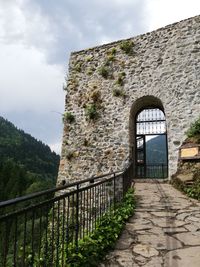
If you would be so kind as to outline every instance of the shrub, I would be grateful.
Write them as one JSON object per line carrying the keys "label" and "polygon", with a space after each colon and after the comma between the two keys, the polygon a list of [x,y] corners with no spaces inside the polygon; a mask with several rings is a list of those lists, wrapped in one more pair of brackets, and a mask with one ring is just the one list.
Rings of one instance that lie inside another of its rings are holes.
{"label": "shrub", "polygon": [[98,118],[98,114],[97,109],[95,104],[87,104],[85,108],[85,114],[87,118],[87,119],[92,120],[94,120]]}
{"label": "shrub", "polygon": [[99,90],[95,90],[91,92],[90,94],[90,98],[93,102],[97,103],[95,102],[100,102],[101,98],[101,92]]}
{"label": "shrub", "polygon": [[76,63],[74,67],[74,70],[78,72],[81,72],[82,70],[82,68],[83,62],[79,61],[77,62]]}
{"label": "shrub", "polygon": [[112,48],[109,52],[109,54],[114,55],[116,55],[117,50],[115,49],[117,48]]}
{"label": "shrub", "polygon": [[124,84],[124,80],[126,75],[125,72],[120,72],[122,73],[119,73],[116,83],[117,84],[121,86]]}
{"label": "shrub", "polygon": [[134,45],[132,41],[130,40],[125,40],[127,41],[123,41],[120,45],[120,49],[122,50],[127,54],[131,54],[132,52],[133,45]]}
{"label": "shrub", "polygon": [[191,125],[189,129],[186,133],[189,138],[194,137],[198,135],[200,135],[200,118],[193,123]]}
{"label": "shrub", "polygon": [[179,179],[177,178],[173,178],[171,183],[172,183],[173,186],[184,193],[190,197],[195,199],[200,200],[200,177],[198,177],[194,179],[194,183],[191,185],[189,185],[189,186]]}
{"label": "shrub", "polygon": [[68,88],[72,90],[74,90],[78,87],[79,83],[76,77],[75,76],[71,76],[68,80],[69,81],[65,81],[67,82],[67,87],[64,88],[64,90],[68,90],[66,89]]}
{"label": "shrub", "polygon": [[65,112],[63,115],[63,121],[68,121],[66,122],[71,123],[75,121],[75,116],[70,112]]}
{"label": "shrub", "polygon": [[106,79],[109,77],[109,68],[107,66],[103,65],[99,68],[99,70],[98,71],[101,76]]}
{"label": "shrub", "polygon": [[108,55],[106,61],[105,65],[108,66],[110,63],[111,62],[115,61],[115,55]]}
{"label": "shrub", "polygon": [[113,91],[113,96],[118,97],[125,96],[125,95],[124,91],[120,88],[114,88]]}

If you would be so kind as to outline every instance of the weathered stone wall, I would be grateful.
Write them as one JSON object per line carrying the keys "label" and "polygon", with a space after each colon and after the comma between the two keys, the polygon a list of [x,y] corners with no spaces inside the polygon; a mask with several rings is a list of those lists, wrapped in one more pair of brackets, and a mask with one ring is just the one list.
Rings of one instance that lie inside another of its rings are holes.
{"label": "weathered stone wall", "polygon": [[[149,33],[129,39],[133,44],[131,51],[126,52],[120,47],[125,41],[120,41],[71,54],[69,65],[69,73],[66,100],[66,112],[70,112],[74,115],[75,121],[70,123],[65,119],[64,126],[62,151],[58,183],[63,180],[82,179],[110,171],[122,169],[132,157],[131,153],[134,149],[134,116],[139,109],[152,104],[164,109],[166,117],[169,155],[169,175],[176,173],[179,146],[185,138],[185,132],[189,127],[191,123],[199,117],[200,110],[200,15]],[[89,104],[96,108],[99,117],[91,121],[87,117],[87,109]]]}

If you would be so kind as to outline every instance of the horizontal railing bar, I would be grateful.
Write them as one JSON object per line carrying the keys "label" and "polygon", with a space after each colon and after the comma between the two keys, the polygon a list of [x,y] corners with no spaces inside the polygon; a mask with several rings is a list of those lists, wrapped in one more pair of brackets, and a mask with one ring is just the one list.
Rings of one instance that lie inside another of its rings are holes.
{"label": "horizontal railing bar", "polygon": [[113,175],[116,174],[124,172],[122,171],[116,171],[118,172],[113,172],[98,176],[93,177],[75,182],[67,184],[68,185],[61,186],[46,190],[30,194],[30,195],[20,197],[5,201],[1,202],[0,203],[0,209],[3,208],[7,207],[11,205],[21,203],[21,202],[29,200],[46,195],[72,187],[78,185],[83,184],[83,183],[92,181],[103,178],[107,176]]}
{"label": "horizontal railing bar", "polygon": [[[77,191],[82,192],[97,186],[110,181],[114,179],[114,176],[111,177],[103,180],[78,189],[79,190],[75,189],[73,190],[52,198],[34,205],[32,205],[26,208],[21,209],[17,211],[10,213],[7,214],[0,217],[0,221],[2,221],[7,220],[11,218],[27,212],[34,209],[41,208],[42,206],[46,206],[50,204],[52,204],[58,201],[68,197],[77,193]],[[115,176],[115,179],[121,176],[119,174]]]}

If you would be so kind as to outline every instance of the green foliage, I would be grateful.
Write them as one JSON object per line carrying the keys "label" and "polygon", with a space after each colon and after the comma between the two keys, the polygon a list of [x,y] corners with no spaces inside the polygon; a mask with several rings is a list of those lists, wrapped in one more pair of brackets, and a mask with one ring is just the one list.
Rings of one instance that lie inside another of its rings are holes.
{"label": "green foliage", "polygon": [[108,55],[106,59],[106,62],[105,64],[107,67],[110,63],[111,62],[115,61],[115,55]]}
{"label": "green foliage", "polygon": [[121,97],[125,96],[125,95],[124,91],[120,88],[114,88],[113,91],[113,96],[117,97]]}
{"label": "green foliage", "polygon": [[116,83],[117,85],[122,86],[123,86],[125,77],[126,77],[126,73],[124,72],[120,72],[122,73],[119,73]]}
{"label": "green foliage", "polygon": [[107,79],[109,76],[109,68],[107,66],[103,65],[98,69],[99,74],[104,78]]}
{"label": "green foliage", "polygon": [[195,199],[200,200],[200,183],[186,188],[184,188],[184,192],[190,197]]}
{"label": "green foliage", "polygon": [[111,48],[113,49],[109,50],[109,54],[114,56],[114,54],[115,56],[117,51],[116,48]]}
{"label": "green foliage", "polygon": [[79,84],[78,80],[76,76],[71,76],[68,81],[67,79],[66,81],[68,85],[65,87],[64,86],[64,90],[67,90],[68,88],[72,90],[76,90]]}
{"label": "green foliage", "polygon": [[195,179],[193,184],[188,186],[189,185],[187,185],[183,182],[180,180],[176,178],[175,177],[172,181],[173,186],[184,193],[190,197],[195,199],[200,200],[200,176],[197,176],[199,177],[195,177],[197,178]]}
{"label": "green foliage", "polygon": [[98,114],[96,105],[94,103],[92,104],[87,104],[85,108],[85,114],[87,119],[92,120],[96,120],[98,118]]}
{"label": "green foliage", "polygon": [[60,157],[50,150],[48,146],[37,140],[30,135],[25,133],[21,130],[18,130],[13,124],[1,117],[0,118],[0,187],[4,189],[0,191],[0,202],[8,199],[18,197],[30,193],[55,186]]}
{"label": "green foliage", "polygon": [[68,267],[77,267],[79,266],[84,267],[88,267],[97,266],[97,263],[105,256],[109,249],[112,249],[123,228],[125,223],[129,217],[133,214],[135,207],[134,190],[130,188],[125,196],[123,202],[117,206],[115,210],[105,214],[102,219],[99,223],[96,229],[91,235],[86,237],[79,242],[79,249],[77,253],[76,248],[72,245],[69,250],[69,254],[66,261]]}
{"label": "green foliage", "polygon": [[82,67],[83,63],[82,61],[77,61],[74,66],[74,70],[78,72],[81,72],[82,71]]}
{"label": "green foliage", "polygon": [[200,135],[200,118],[193,123],[191,125],[189,129],[186,133],[189,138],[195,137]]}
{"label": "green foliage", "polygon": [[100,90],[96,90],[98,89],[94,90],[91,92],[89,97],[90,99],[91,100],[95,103],[100,103],[101,101],[101,94]]}
{"label": "green foliage", "polygon": [[126,41],[122,41],[120,45],[121,51],[122,49],[125,53],[130,55],[132,53],[132,49],[134,45],[134,43],[130,40],[124,40]]}
{"label": "green foliage", "polygon": [[75,121],[75,117],[74,114],[73,114],[70,112],[65,112],[63,115],[63,121],[67,121],[69,123],[73,123]]}

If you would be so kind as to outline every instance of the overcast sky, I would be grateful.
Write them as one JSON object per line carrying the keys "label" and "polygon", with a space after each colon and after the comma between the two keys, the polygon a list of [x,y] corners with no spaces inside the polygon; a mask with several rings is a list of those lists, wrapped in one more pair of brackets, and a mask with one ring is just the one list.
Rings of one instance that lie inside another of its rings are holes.
{"label": "overcast sky", "polygon": [[200,0],[56,0],[0,0],[0,115],[8,119],[17,126],[48,145],[57,152],[59,152],[62,134],[62,122],[61,115],[64,111],[64,93],[62,88],[67,69],[70,52],[133,36],[144,33],[183,19],[200,14]]}

